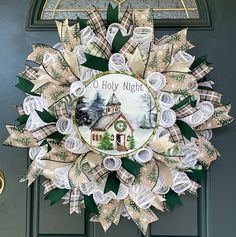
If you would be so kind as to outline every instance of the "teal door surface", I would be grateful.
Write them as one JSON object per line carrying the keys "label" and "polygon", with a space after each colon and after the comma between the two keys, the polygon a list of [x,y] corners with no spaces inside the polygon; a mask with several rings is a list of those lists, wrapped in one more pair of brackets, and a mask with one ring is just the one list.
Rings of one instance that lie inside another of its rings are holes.
{"label": "teal door surface", "polygon": [[[27,150],[0,146],[0,168],[4,173],[6,181],[5,189],[0,198],[0,237],[69,237],[73,236],[96,237],[116,237],[121,236],[136,237],[141,235],[133,222],[122,218],[119,226],[114,226],[105,234],[100,225],[87,222],[84,214],[70,216],[68,212],[68,206],[58,205],[50,207],[48,202],[44,201],[39,182],[27,190],[25,183],[17,183],[27,168]],[[236,175],[235,168],[236,164],[235,153],[235,122],[225,129],[215,132],[213,142],[220,151],[221,157],[213,165],[210,172],[197,197],[186,195],[184,199],[184,206],[177,207],[174,212],[166,213],[158,213],[160,221],[150,226],[147,236],[154,237],[231,237],[236,236],[235,226],[236,222],[236,207],[235,202],[236,190],[235,185]],[[25,26],[27,19],[30,0],[0,0],[0,135],[1,144],[7,136],[7,132],[4,126],[9,121],[13,123],[16,116],[16,110],[14,105],[21,103],[24,95],[14,87],[16,83],[16,75],[23,70],[26,57],[31,52],[31,43],[40,42],[52,45],[59,40],[56,31],[27,31]],[[191,42],[197,46],[192,51],[193,55],[201,56],[207,52],[209,56],[209,61],[213,63],[215,69],[210,78],[216,83],[216,90],[224,93],[224,103],[233,102],[232,115],[236,117],[236,95],[235,91],[236,85],[235,71],[236,39],[236,2],[232,0],[211,0],[209,5],[212,22],[212,28],[190,30],[189,35]],[[174,32],[173,28],[156,30],[157,37]]]}

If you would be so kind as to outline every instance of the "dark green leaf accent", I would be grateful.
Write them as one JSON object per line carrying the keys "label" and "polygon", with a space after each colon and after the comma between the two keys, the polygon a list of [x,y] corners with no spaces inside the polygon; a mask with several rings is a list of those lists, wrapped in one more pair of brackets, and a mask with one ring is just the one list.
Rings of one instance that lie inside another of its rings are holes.
{"label": "dark green leaf accent", "polygon": [[178,194],[171,190],[165,195],[167,206],[168,206],[170,210],[172,210],[178,205],[183,205],[181,199]]}
{"label": "dark green leaf accent", "polygon": [[46,139],[44,140],[43,141],[40,145],[41,146],[47,145],[48,149],[47,150],[49,153],[52,149],[50,145]]}
{"label": "dark green leaf accent", "polygon": [[82,19],[80,19],[77,15],[77,20],[76,20],[78,24],[79,22],[80,27],[80,31],[81,30],[87,27],[87,25],[86,20]]}
{"label": "dark green leaf accent", "polygon": [[186,171],[186,173],[190,179],[197,181],[200,180],[204,180],[206,179],[207,171],[207,170],[203,168],[201,169],[191,169],[190,171]]}
{"label": "dark green leaf accent", "polygon": [[58,132],[53,133],[46,138],[50,138],[53,139],[56,143],[60,143],[63,139],[63,138],[66,136],[62,134],[57,131]]}
{"label": "dark green leaf accent", "polygon": [[203,63],[206,62],[208,65],[207,61],[208,55],[206,54],[196,59],[193,63],[190,68],[190,70],[193,70]]}
{"label": "dark green leaf accent", "polygon": [[196,107],[197,103],[197,100],[191,100],[190,103],[192,107]]}
{"label": "dark green leaf accent", "polygon": [[186,123],[180,120],[176,120],[176,123],[180,130],[182,135],[188,139],[189,141],[192,137],[197,138],[198,138],[198,137],[194,130]]}
{"label": "dark green leaf accent", "polygon": [[83,195],[84,199],[85,208],[86,210],[86,214],[88,217],[92,217],[94,215],[99,215],[99,212],[96,204],[93,198],[93,195],[87,196],[88,195]]}
{"label": "dark green leaf accent", "polygon": [[211,88],[206,86],[198,86],[198,89],[206,90],[215,91]]}
{"label": "dark green leaf accent", "polygon": [[50,205],[53,205],[59,202],[63,196],[64,196],[70,191],[67,189],[62,189],[56,188],[46,194],[45,199],[45,200],[49,200],[51,201]]}
{"label": "dark green leaf accent", "polygon": [[122,160],[122,164],[123,168],[127,170],[128,172],[132,174],[136,177],[139,175],[141,167],[142,167],[142,165],[135,161],[131,160],[127,158],[123,158]]}
{"label": "dark green leaf accent", "polygon": [[83,64],[81,65],[92,69],[93,69],[101,71],[106,71],[110,70],[108,68],[108,60],[104,58],[98,57],[93,55],[87,54],[85,53],[86,58],[86,62]]}
{"label": "dark green leaf accent", "polygon": [[47,111],[45,109],[41,112],[42,111],[37,111],[36,109],[36,112],[40,118],[43,122],[48,123],[57,122],[57,118],[55,117]]}
{"label": "dark green leaf accent", "polygon": [[27,79],[24,78],[20,76],[18,76],[19,82],[16,86],[17,88],[26,93],[31,95],[38,96],[39,96],[39,95],[33,92],[30,91],[32,90],[34,86],[32,82],[31,82]]}
{"label": "dark green leaf accent", "polygon": [[117,177],[115,172],[113,172],[109,174],[107,179],[104,191],[104,193],[106,193],[110,191],[112,191],[117,195],[119,188],[120,184],[120,180]]}
{"label": "dark green leaf accent", "polygon": [[177,104],[172,107],[173,110],[176,110],[184,106],[185,105],[189,104],[191,99],[191,97],[187,97],[181,101]]}
{"label": "dark green leaf accent", "polygon": [[119,12],[118,9],[118,5],[114,8],[113,8],[111,3],[108,4],[107,17],[107,22],[108,26],[112,24],[113,23],[118,23],[119,21],[118,16]]}
{"label": "dark green leaf accent", "polygon": [[21,116],[16,119],[16,122],[17,120],[20,124],[21,125],[25,124],[27,121],[29,117],[30,116],[25,114]]}
{"label": "dark green leaf accent", "polygon": [[115,36],[112,43],[112,48],[114,53],[118,53],[120,50],[130,38],[132,36],[128,35],[129,36],[123,36],[121,31],[119,29]]}

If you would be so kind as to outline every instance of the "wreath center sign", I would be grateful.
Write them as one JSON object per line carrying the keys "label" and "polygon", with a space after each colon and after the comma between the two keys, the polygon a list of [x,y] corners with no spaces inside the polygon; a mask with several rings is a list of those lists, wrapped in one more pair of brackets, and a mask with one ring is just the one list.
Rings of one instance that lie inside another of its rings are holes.
{"label": "wreath center sign", "polygon": [[32,161],[21,182],[27,181],[29,186],[40,176],[44,177],[43,185],[45,198],[54,204],[62,200],[69,205],[70,214],[81,212],[81,208],[85,208],[90,221],[100,222],[105,232],[113,223],[118,224],[121,216],[132,219],[144,235],[147,231],[148,225],[158,219],[158,211],[172,210],[177,205],[181,204],[181,195],[188,193],[197,194],[200,180],[205,177],[210,165],[220,155],[211,142],[214,129],[228,125],[234,120],[229,114],[231,106],[222,104],[222,94],[213,89],[214,82],[209,80],[207,76],[213,69],[205,56],[196,58],[189,53],[194,46],[187,40],[187,28],[171,35],[157,38],[154,32],[153,9],[138,10],[128,7],[123,13],[118,6],[114,7],[109,3],[106,24],[96,7],[87,13],[88,21],[78,18],[76,24],[70,25],[68,21],[56,22],[61,42],[52,47],[44,44],[33,44],[33,50],[27,58],[28,64],[23,72],[18,75],[19,83],[15,86],[25,93],[26,97],[21,105],[17,105],[18,125],[5,125],[10,135],[3,144],[29,149],[29,156]]}
{"label": "wreath center sign", "polygon": [[75,110],[74,121],[81,137],[88,145],[93,150],[103,154],[123,157],[135,152],[147,143],[156,130],[158,123],[158,108],[156,96],[147,85],[143,82],[129,75],[120,73],[118,74],[107,74],[92,80],[85,88],[85,92],[82,98],[80,98],[76,104]]}

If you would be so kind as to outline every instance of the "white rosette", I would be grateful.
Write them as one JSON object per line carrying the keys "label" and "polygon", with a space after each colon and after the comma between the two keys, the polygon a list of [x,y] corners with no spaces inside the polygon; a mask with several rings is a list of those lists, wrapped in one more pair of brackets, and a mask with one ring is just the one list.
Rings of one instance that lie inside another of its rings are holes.
{"label": "white rosette", "polygon": [[109,203],[109,202],[111,199],[112,198],[103,193],[103,191],[99,190],[93,193],[93,195],[94,201],[98,204],[105,204]]}
{"label": "white rosette", "polygon": [[153,28],[149,27],[135,27],[133,32],[133,36],[132,36],[134,41],[139,45],[139,48],[141,51],[148,52],[150,45],[150,44],[153,40]]}
{"label": "white rosette", "polygon": [[109,45],[112,45],[113,40],[117,32],[120,30],[123,36],[127,36],[128,34],[127,35],[127,30],[122,25],[117,23],[114,23],[110,25],[109,26],[107,30],[107,33],[106,37],[107,41],[111,44]]}
{"label": "white rosette", "polygon": [[125,71],[126,69],[126,62],[125,58],[122,54],[116,53],[112,55],[109,60],[109,71]]}
{"label": "white rosette", "polygon": [[170,171],[172,172],[173,178],[173,183],[172,187],[171,187],[173,191],[179,194],[181,194],[183,193],[191,187],[191,181],[187,175],[186,173],[177,171],[175,170]]}
{"label": "white rosette", "polygon": [[153,157],[153,151],[148,147],[144,148],[142,148],[139,150],[137,152],[133,157],[137,162],[142,163],[146,163],[150,161]]}
{"label": "white rosette", "polygon": [[184,144],[181,145],[181,148],[184,155],[184,158],[182,160],[182,164],[183,168],[191,168],[195,166],[196,165],[200,155],[198,147],[193,143],[189,143],[191,142]]}
{"label": "white rosette", "polygon": [[93,30],[92,30],[90,26],[88,26],[86,27],[80,31],[80,34],[81,44],[86,46],[88,43],[93,42],[95,41],[97,37],[96,36],[96,35]]}
{"label": "white rosette", "polygon": [[47,148],[44,146],[40,146],[42,147],[33,147],[29,148],[29,156],[31,160],[40,159],[44,157],[47,153]]}
{"label": "white rosette", "polygon": [[45,108],[46,111],[48,109],[48,105],[47,100],[45,97],[41,96],[42,97],[36,96],[32,96],[30,95],[25,98],[23,102],[23,108],[26,115],[30,115],[33,111],[37,110],[42,112]]}
{"label": "white rosette", "polygon": [[113,198],[111,199],[121,200],[125,199],[129,194],[129,191],[127,186],[126,186],[122,183],[120,183],[119,189],[117,194],[117,196],[114,192],[110,191],[107,193],[103,195],[106,195],[108,197]]}
{"label": "white rosette", "polygon": [[75,135],[71,135],[67,137],[64,144],[66,149],[71,152],[77,154],[81,154],[87,152],[88,150],[86,146],[78,137],[78,136]]}
{"label": "white rosette", "polygon": [[200,131],[201,136],[202,136],[209,141],[212,139],[213,134],[212,130],[203,130],[205,131]]}
{"label": "white rosette", "polygon": [[54,171],[55,180],[54,183],[58,188],[65,189],[71,189],[70,186],[68,176],[69,171],[72,165],[71,164],[63,167],[58,168],[57,167]]}
{"label": "white rosette", "polygon": [[119,170],[122,164],[122,162],[120,158],[117,158],[109,156],[105,158],[104,157],[103,163],[104,167],[108,170],[110,171],[114,171]]}
{"label": "white rosette", "polygon": [[176,121],[176,114],[173,110],[169,109],[163,109],[162,111],[161,109],[160,116],[160,126],[165,127],[163,128],[167,128],[170,127],[174,125]]}
{"label": "white rosette", "polygon": [[157,182],[154,188],[153,187],[153,192],[157,194],[163,195],[168,193],[170,189],[171,188],[167,185],[165,185],[165,181],[163,176],[160,174],[158,178]]}
{"label": "white rosette", "polygon": [[72,83],[70,87],[70,95],[73,97],[77,97],[75,98],[82,97],[85,93],[85,88],[84,84],[80,81],[76,81]]}
{"label": "white rosette", "polygon": [[133,200],[139,207],[143,209],[147,209],[151,207],[152,204],[155,199],[156,198],[154,193],[150,190],[140,185],[135,185],[129,188],[129,194]]}
{"label": "white rosette", "polygon": [[44,120],[43,122],[37,113],[36,111],[33,111],[29,116],[26,123],[25,128],[29,131],[31,131],[38,128],[43,126],[47,124],[46,122],[45,124]]}
{"label": "white rosette", "polygon": [[56,124],[56,127],[57,129],[61,134],[68,135],[74,132],[73,123],[71,119],[64,117],[60,117],[62,118],[59,118]]}
{"label": "white rosette", "polygon": [[153,138],[153,141],[155,141],[162,137],[163,136],[169,133],[164,127],[158,127],[157,131]]}
{"label": "white rosette", "polygon": [[149,74],[146,79],[148,84],[154,91],[158,91],[165,87],[166,83],[166,78],[163,74],[158,72],[154,72],[154,73]]}
{"label": "white rosette", "polygon": [[205,122],[206,121],[213,115],[214,111],[214,107],[211,103],[207,101],[203,101],[197,105],[197,109],[200,109],[193,114],[182,119],[182,120],[190,125],[190,126],[195,127]]}
{"label": "white rosette", "polygon": [[157,94],[158,102],[161,108],[171,108],[176,102],[176,98],[175,98],[171,95],[169,93],[163,92],[157,92]]}
{"label": "white rosette", "polygon": [[91,181],[87,181],[89,182],[83,183],[80,185],[80,189],[82,193],[89,196],[99,190],[95,182]]}
{"label": "white rosette", "polygon": [[176,63],[181,64],[187,68],[191,68],[190,67],[194,61],[195,59],[195,57],[191,55],[184,51],[177,51],[179,52],[174,55],[173,54],[172,61],[171,63],[174,64]]}

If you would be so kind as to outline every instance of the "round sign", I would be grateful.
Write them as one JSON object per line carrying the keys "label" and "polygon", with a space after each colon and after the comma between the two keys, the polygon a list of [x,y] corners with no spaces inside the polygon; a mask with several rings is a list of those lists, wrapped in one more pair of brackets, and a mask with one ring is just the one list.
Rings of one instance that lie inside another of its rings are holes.
{"label": "round sign", "polygon": [[74,108],[74,122],[81,138],[90,148],[96,152],[108,155],[122,157],[132,153],[144,146],[155,132],[158,125],[158,112],[159,110],[155,93],[148,86],[145,82],[138,79],[130,75],[114,73],[114,74],[104,74],[90,81],[86,86],[84,95],[78,99]]}

